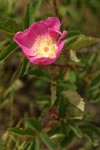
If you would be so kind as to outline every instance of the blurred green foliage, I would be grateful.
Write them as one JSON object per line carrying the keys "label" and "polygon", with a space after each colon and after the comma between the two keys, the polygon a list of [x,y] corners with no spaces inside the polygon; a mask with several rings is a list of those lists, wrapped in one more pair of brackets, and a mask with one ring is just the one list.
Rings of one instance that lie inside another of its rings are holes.
{"label": "blurred green foliage", "polygon": [[[33,0],[29,5],[27,1],[24,2],[11,0],[0,0],[0,14],[3,14],[0,18],[0,90],[0,137],[0,150],[33,150],[46,149],[55,150],[72,149],[77,150],[82,147],[85,150],[99,149],[100,147],[99,143],[100,131],[100,120],[96,111],[100,112],[98,105],[100,102],[100,68],[99,70],[100,62],[100,39],[98,38],[100,33],[99,28],[99,12],[100,0],[49,0]],[[23,56],[18,47],[13,41],[13,37],[16,32],[28,28],[31,23],[46,18],[50,16],[56,16],[61,19],[62,29],[68,30],[68,34],[65,38],[67,41],[62,54],[58,60],[53,64],[47,67],[40,67],[32,64]],[[80,137],[82,141],[80,146],[76,143],[78,142]],[[73,145],[73,141],[77,142]]]}

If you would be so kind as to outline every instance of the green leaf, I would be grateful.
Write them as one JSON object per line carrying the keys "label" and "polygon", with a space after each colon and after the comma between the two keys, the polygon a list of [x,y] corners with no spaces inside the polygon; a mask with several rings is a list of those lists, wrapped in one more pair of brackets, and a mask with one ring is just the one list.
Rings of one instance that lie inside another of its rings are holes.
{"label": "green leaf", "polygon": [[[66,80],[67,80],[72,83],[75,84],[77,80],[77,75],[75,71],[73,70],[68,70],[64,78]],[[77,89],[77,88],[76,87],[76,89]]]}
{"label": "green leaf", "polygon": [[86,132],[85,135],[85,137],[89,140],[91,144],[95,147],[99,145],[99,141],[91,134],[93,133],[90,133]]}
{"label": "green leaf", "polygon": [[8,18],[4,19],[1,19],[0,17],[0,31],[2,31],[9,34],[13,35],[17,32],[21,30],[19,26],[15,21],[11,19],[6,19]]}
{"label": "green leaf", "polygon": [[[70,46],[71,45],[77,41],[78,37],[79,36],[75,36],[67,40],[67,43],[65,44],[65,48],[69,48]],[[72,49],[71,47],[70,49]]]}
{"label": "green leaf", "polygon": [[83,134],[79,128],[74,122],[70,121],[68,123],[69,126],[78,137],[81,138],[83,137]]}
{"label": "green leaf", "polygon": [[34,136],[35,134],[35,132],[33,130],[29,129],[25,129],[14,127],[16,128],[13,128],[9,129],[9,131],[15,134],[21,135]]}
{"label": "green leaf", "polygon": [[40,136],[41,139],[46,146],[51,150],[55,150],[56,148],[55,144],[51,141],[47,135],[43,133],[41,133]]}
{"label": "green leaf", "polygon": [[92,98],[91,102],[96,103],[100,101],[100,93],[99,88],[100,90],[100,84],[99,80],[100,78],[100,74],[98,73],[91,81],[90,85],[88,87],[88,93],[91,93],[91,98],[92,96],[91,100]]}
{"label": "green leaf", "polygon": [[61,120],[60,128],[61,130],[61,134],[62,132],[65,136],[68,135],[69,135],[69,129],[65,122],[63,121],[65,120]]}
{"label": "green leaf", "polygon": [[24,19],[24,29],[28,28],[35,20],[36,15],[37,16],[39,8],[40,8],[42,0],[36,0],[38,1],[34,1],[34,2],[27,5],[27,8],[26,13]]}
{"label": "green leaf", "polygon": [[97,146],[99,144],[97,139],[96,136],[97,134],[100,138],[100,128],[98,128],[95,126],[89,124],[87,125],[81,125],[80,128],[84,134],[85,136],[90,142],[93,146]]}
{"label": "green leaf", "polygon": [[33,131],[37,132],[41,132],[42,128],[42,126],[40,122],[38,120],[34,119],[27,118],[25,121],[28,127],[29,128],[33,129]]}
{"label": "green leaf", "polygon": [[[97,74],[92,80],[90,84],[90,89],[94,90],[98,89],[100,86],[100,82],[98,82],[100,78],[100,74]],[[95,85],[96,85],[98,86],[94,89]]]}
{"label": "green leaf", "polygon": [[[66,117],[68,120],[68,118],[73,119],[79,119],[79,120],[83,119],[84,113],[84,105],[85,105],[83,100],[80,96],[76,91],[68,90],[64,90],[60,89],[62,90],[61,95],[62,93],[63,98],[60,103],[59,109],[61,117]],[[69,102],[69,106],[68,104]]]}
{"label": "green leaf", "polygon": [[4,49],[0,52],[0,63],[4,62],[6,60],[4,59],[8,59],[6,58],[11,55],[18,47],[15,43],[12,43],[10,44]]}
{"label": "green leaf", "polygon": [[76,120],[82,120],[84,115],[84,112],[80,111],[78,108],[73,105],[70,105],[67,115],[67,119],[68,118]]}
{"label": "green leaf", "polygon": [[65,90],[66,91],[62,91],[62,95],[67,98],[68,98],[69,102],[83,112],[84,112],[84,108],[85,102],[84,104],[83,97],[82,99],[78,93],[73,91]]}
{"label": "green leaf", "polygon": [[79,62],[81,61],[77,58],[76,54],[76,51],[70,49],[70,59],[75,62]]}
{"label": "green leaf", "polygon": [[97,127],[93,125],[89,124],[85,125],[81,125],[80,127],[83,131],[90,130],[88,131],[93,132],[100,137],[100,128]]}
{"label": "green leaf", "polygon": [[65,118],[70,105],[70,104],[67,100],[66,101],[63,97],[60,102],[59,107],[60,117]]}
{"label": "green leaf", "polygon": [[59,134],[55,134],[49,138],[52,139],[59,139],[60,137],[60,140],[63,136],[64,138],[64,134],[58,133]]}
{"label": "green leaf", "polygon": [[40,148],[39,147],[39,143],[38,139],[35,139],[35,141],[30,143],[30,144],[27,149],[28,150],[39,150]]}
{"label": "green leaf", "polygon": [[75,84],[71,83],[68,79],[67,81],[63,80],[58,80],[57,82],[57,86],[62,88],[61,89],[61,90],[64,89],[68,89],[72,91],[76,91],[77,88]]}
{"label": "green leaf", "polygon": [[78,31],[69,31],[67,37],[66,37],[68,40],[73,38],[74,37],[79,36],[81,33]]}
{"label": "green leaf", "polygon": [[23,150],[28,150],[29,145],[30,147],[30,142],[26,142],[28,143],[24,146]]}
{"label": "green leaf", "polygon": [[33,76],[38,77],[47,81],[51,81],[49,75],[45,72],[41,71],[43,70],[37,69],[32,69],[34,70],[30,70],[28,73],[28,74]]}
{"label": "green leaf", "polygon": [[23,62],[20,73],[20,76],[26,75],[28,72],[30,65],[29,59],[28,61],[25,57],[23,61]]}
{"label": "green leaf", "polygon": [[92,37],[84,36],[85,35],[80,35],[77,40],[69,45],[68,44],[68,48],[74,50],[78,50],[87,46],[89,46],[93,44],[95,44],[99,42],[100,42],[100,39]]}
{"label": "green leaf", "polygon": [[76,42],[79,37],[79,36],[83,35],[78,31],[69,31],[67,36],[64,38],[68,41],[67,42],[65,45],[66,49],[68,47],[75,42]]}
{"label": "green leaf", "polygon": [[62,140],[60,144],[61,149],[65,148],[71,143],[75,136],[74,132],[72,131],[70,131],[69,135],[65,136]]}
{"label": "green leaf", "polygon": [[50,104],[50,98],[42,96],[37,96],[36,99],[38,103],[45,105],[46,104]]}

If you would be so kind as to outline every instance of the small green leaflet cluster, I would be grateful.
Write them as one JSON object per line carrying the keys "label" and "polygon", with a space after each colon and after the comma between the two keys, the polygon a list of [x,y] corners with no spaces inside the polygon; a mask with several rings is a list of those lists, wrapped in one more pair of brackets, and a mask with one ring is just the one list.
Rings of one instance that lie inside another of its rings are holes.
{"label": "small green leaflet cluster", "polygon": [[29,137],[29,141],[26,143],[25,144],[23,148],[23,150],[27,150],[27,149],[31,150],[35,149],[33,150],[40,150],[40,145],[39,141],[41,140],[50,150],[55,150],[56,146],[55,145],[50,139],[47,134],[42,132],[42,126],[39,120],[38,122],[36,119],[33,119],[29,118],[25,120],[25,122],[27,126],[27,127],[26,129],[14,128],[13,128],[8,131],[18,135],[22,135],[27,136]]}
{"label": "small green leaflet cluster", "polygon": [[[85,125],[81,125],[78,127],[75,122],[71,121],[69,121],[66,123],[63,121],[61,121],[61,129],[62,133],[57,132],[52,136],[49,137],[46,130],[43,129],[43,122],[41,125],[41,121],[37,121],[36,119],[28,118],[24,120],[26,121],[25,122],[26,128],[25,129],[19,128],[18,127],[9,129],[9,134],[13,134],[13,136],[15,135],[20,136],[20,140],[22,136],[29,138],[28,139],[28,141],[24,143],[23,147],[21,148],[24,150],[40,150],[41,148],[41,142],[42,142],[51,150],[55,150],[58,145],[58,149],[61,150],[64,148],[68,146],[75,137],[76,134],[79,138],[85,137],[89,140],[92,145],[93,143],[93,146],[97,146],[98,145],[98,141],[96,140],[95,135],[96,135],[100,136],[100,129],[94,126],[89,124]],[[58,144],[56,145],[53,141],[55,140],[53,139],[59,140],[59,146]],[[70,131],[69,129],[70,127]],[[16,144],[18,144],[17,142]]]}

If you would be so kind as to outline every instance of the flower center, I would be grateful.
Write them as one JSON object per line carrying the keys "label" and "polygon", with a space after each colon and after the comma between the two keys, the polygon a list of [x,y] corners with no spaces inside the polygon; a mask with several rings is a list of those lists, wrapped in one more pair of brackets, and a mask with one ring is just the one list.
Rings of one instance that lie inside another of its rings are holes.
{"label": "flower center", "polygon": [[56,54],[58,48],[56,44],[51,37],[48,36],[44,37],[46,36],[41,36],[39,35],[35,41],[34,48],[33,46],[36,55],[40,56],[41,57],[46,57],[53,58],[57,55]]}

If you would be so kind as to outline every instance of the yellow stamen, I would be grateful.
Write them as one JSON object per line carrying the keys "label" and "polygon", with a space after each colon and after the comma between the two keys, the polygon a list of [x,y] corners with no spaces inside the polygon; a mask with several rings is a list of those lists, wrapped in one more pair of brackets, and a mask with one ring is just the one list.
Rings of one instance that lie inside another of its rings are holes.
{"label": "yellow stamen", "polygon": [[47,52],[48,52],[49,48],[48,50],[48,47],[44,47],[44,51]]}
{"label": "yellow stamen", "polygon": [[57,55],[56,54],[58,48],[56,44],[51,37],[47,36],[48,37],[42,36],[39,35],[35,41],[35,43],[33,47],[34,50],[36,54],[37,55],[41,57],[46,57],[53,58]]}

